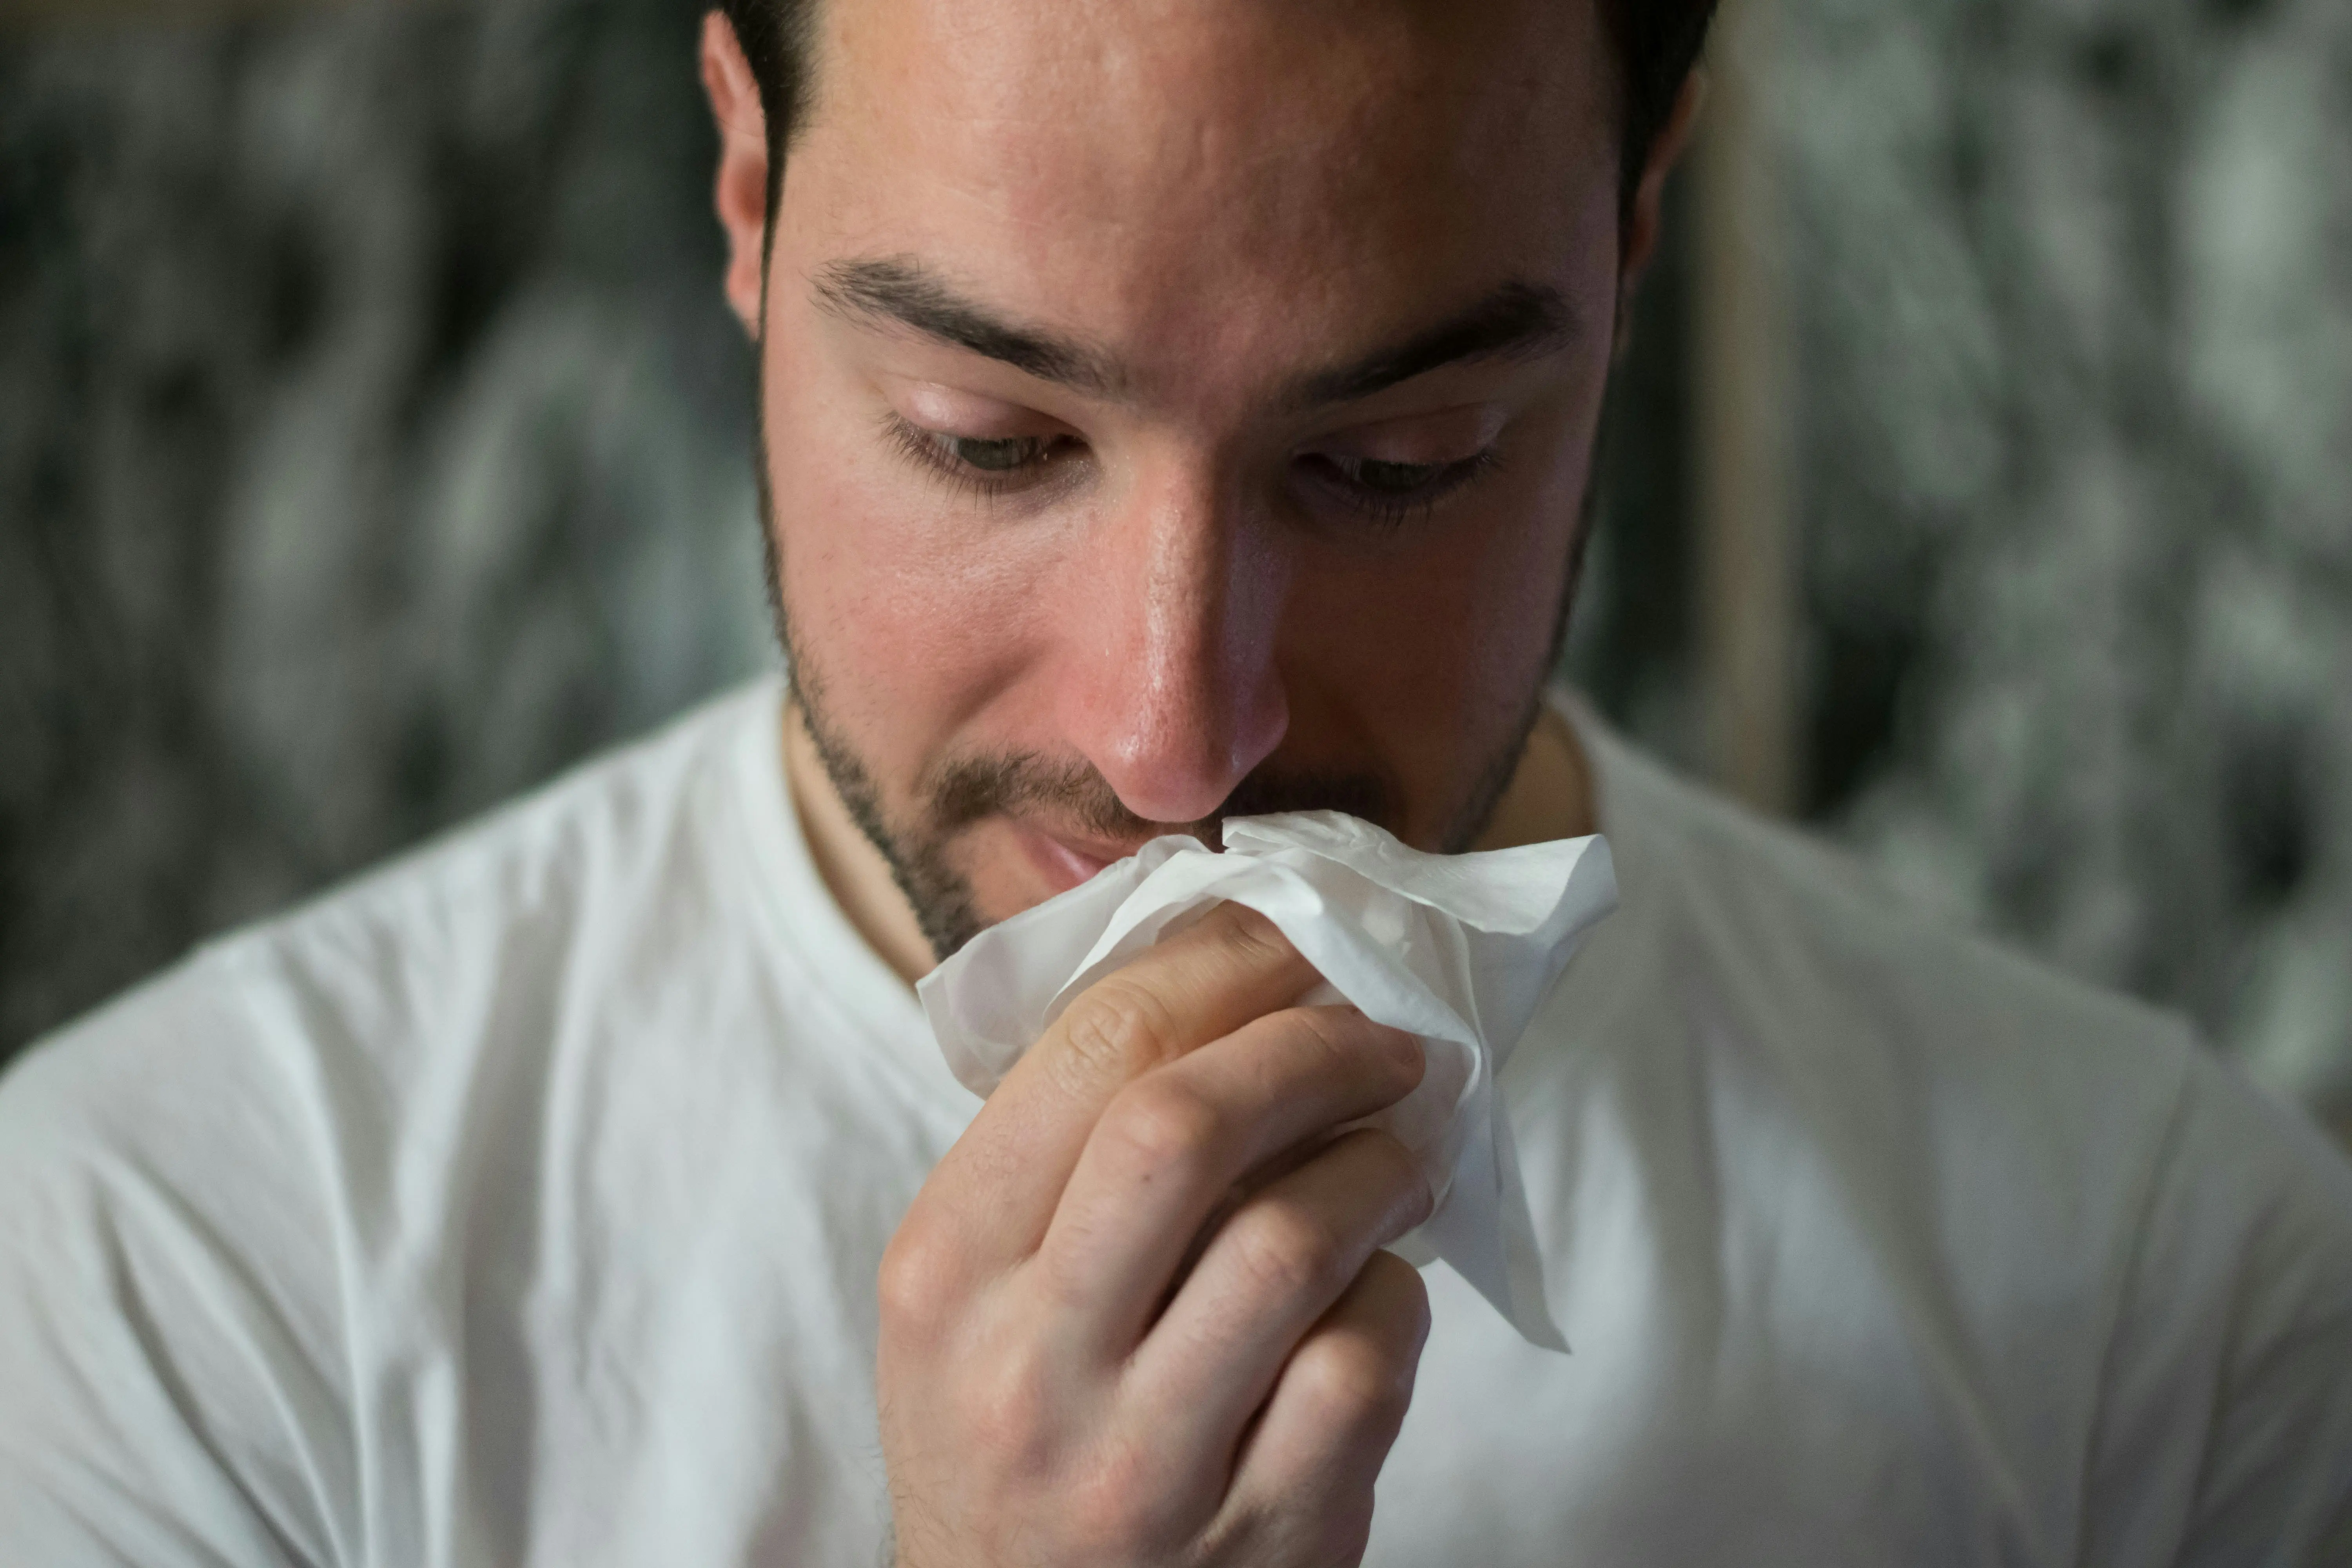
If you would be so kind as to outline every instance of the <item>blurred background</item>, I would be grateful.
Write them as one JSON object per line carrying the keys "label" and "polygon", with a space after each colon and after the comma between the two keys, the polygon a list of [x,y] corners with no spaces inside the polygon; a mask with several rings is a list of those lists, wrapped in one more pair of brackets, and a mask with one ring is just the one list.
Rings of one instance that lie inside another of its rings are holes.
{"label": "blurred background", "polygon": [[[1690,771],[1844,843],[1909,896],[2080,974],[2185,1010],[2253,1075],[2352,1135],[2352,8],[2330,0],[1734,0],[1717,44],[1704,143],[1673,190],[1670,246],[1642,300],[1606,433],[1603,522],[1568,651],[1571,672],[1619,724]],[[0,14],[0,1057],[226,927],[281,907],[771,663],[749,474],[749,356],[722,305],[689,0],[12,0]]]}

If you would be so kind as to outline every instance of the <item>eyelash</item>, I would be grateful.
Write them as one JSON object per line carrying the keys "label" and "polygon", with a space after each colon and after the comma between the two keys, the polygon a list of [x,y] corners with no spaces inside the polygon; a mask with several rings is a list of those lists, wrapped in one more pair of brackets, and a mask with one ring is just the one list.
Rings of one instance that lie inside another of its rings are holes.
{"label": "eyelash", "polygon": [[[1316,479],[1321,488],[1337,492],[1343,503],[1382,531],[1391,531],[1433,513],[1438,505],[1486,477],[1501,466],[1500,455],[1491,447],[1467,458],[1433,467],[1429,481],[1408,492],[1386,492],[1366,486],[1353,473],[1366,459],[1339,459],[1318,454],[1306,460],[1319,469]],[[928,431],[893,414],[886,418],[886,435],[901,455],[961,495],[979,500],[992,500],[1034,485],[1068,441],[1068,437],[1021,437],[1039,442],[1039,455],[1012,468],[994,473],[959,460],[945,444],[964,439]]]}
{"label": "eyelash", "polygon": [[1352,470],[1360,469],[1368,459],[1337,459],[1318,454],[1311,461],[1331,477],[1318,476],[1321,486],[1339,491],[1343,502],[1382,531],[1392,531],[1433,514],[1440,505],[1500,468],[1502,458],[1491,446],[1466,458],[1440,465],[1389,465],[1405,468],[1429,467],[1431,478],[1410,491],[1384,491],[1364,485]]}
{"label": "eyelash", "polygon": [[949,437],[923,429],[893,414],[886,416],[885,432],[890,442],[904,457],[961,494],[980,500],[994,500],[1034,484],[1067,438],[1062,437],[1020,437],[1039,443],[1041,458],[1023,462],[1018,468],[996,472],[981,469],[954,457],[943,444],[971,438]]}

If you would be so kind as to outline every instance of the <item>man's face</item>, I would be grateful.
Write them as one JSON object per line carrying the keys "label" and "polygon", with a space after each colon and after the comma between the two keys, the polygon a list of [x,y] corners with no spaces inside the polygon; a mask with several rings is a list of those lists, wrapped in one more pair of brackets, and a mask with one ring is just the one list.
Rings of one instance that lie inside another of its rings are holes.
{"label": "man's face", "polygon": [[1159,833],[1247,811],[1339,806],[1426,848],[1465,847],[1516,760],[1554,645],[1611,348],[1618,279],[1616,89],[1596,6],[1514,0],[832,0],[820,10],[812,114],[787,157],[761,309],[764,475],[795,682],[827,767],[942,949],[1073,884]]}

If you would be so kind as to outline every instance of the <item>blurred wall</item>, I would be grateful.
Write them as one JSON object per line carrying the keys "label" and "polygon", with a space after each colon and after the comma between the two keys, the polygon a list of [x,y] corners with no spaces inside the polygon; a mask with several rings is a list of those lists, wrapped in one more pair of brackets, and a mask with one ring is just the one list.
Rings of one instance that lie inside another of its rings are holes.
{"label": "blurred wall", "polygon": [[[747,464],[748,357],[721,307],[689,0],[457,0],[440,6],[276,10],[229,22],[54,21],[0,40],[0,1052],[218,930],[341,876],[761,665],[768,657]],[[1760,8],[1756,126],[1771,156],[1801,658],[1792,676],[1801,808],[1924,898],[2090,976],[2184,1006],[2267,1079],[2341,1115],[2352,1109],[2352,529],[2336,479],[2352,411],[2352,12],[2329,0],[1748,0]],[[1571,640],[1570,665],[1616,720],[1668,754],[1704,767],[1691,470],[1704,443],[1690,192],[1677,185],[1673,242],[1643,297],[1610,420],[1603,528]]]}
{"label": "blurred wall", "polygon": [[0,35],[0,1052],[175,956],[198,936],[279,906],[498,799],[759,665],[768,645],[746,452],[750,360],[717,292],[720,254],[707,200],[715,144],[699,105],[693,7],[660,0],[498,0],[494,5],[293,9],[210,26],[134,13]]}
{"label": "blurred wall", "polygon": [[1920,896],[2009,935],[2076,973],[2186,1008],[2257,1075],[2352,1125],[2352,5],[2321,0],[1779,0],[1769,79],[1786,198],[1811,663],[1811,809]]}

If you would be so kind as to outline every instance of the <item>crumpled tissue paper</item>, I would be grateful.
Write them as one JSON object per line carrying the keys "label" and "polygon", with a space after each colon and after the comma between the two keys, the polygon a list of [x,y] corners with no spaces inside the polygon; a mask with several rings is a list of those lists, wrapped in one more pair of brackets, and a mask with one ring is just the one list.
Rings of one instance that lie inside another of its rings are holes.
{"label": "crumpled tissue paper", "polygon": [[1332,811],[1229,819],[1222,855],[1188,837],[1162,837],[1076,888],[983,931],[921,982],[918,993],[952,1072],[984,1098],[1070,1002],[1096,980],[1226,900],[1267,915],[1326,981],[1304,1003],[1349,1002],[1374,1020],[1420,1037],[1427,1063],[1422,1084],[1370,1124],[1387,1127],[1421,1162],[1438,1200],[1431,1218],[1391,1247],[1418,1267],[1443,1258],[1535,1345],[1567,1349],[1549,1310],[1533,1228],[1496,1075],[1584,933],[1614,908],[1617,889],[1608,845],[1597,836],[1452,857],[1415,852],[1371,824]]}

